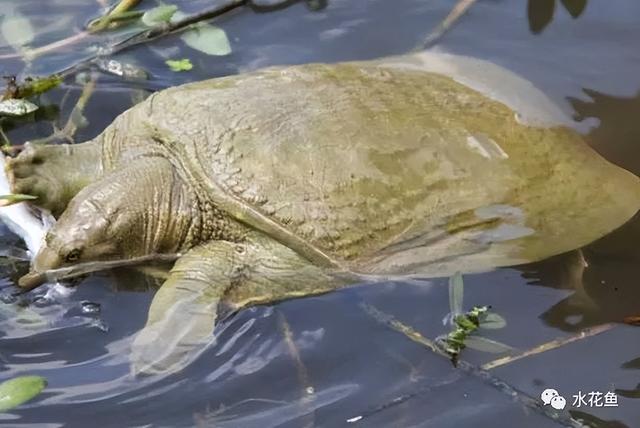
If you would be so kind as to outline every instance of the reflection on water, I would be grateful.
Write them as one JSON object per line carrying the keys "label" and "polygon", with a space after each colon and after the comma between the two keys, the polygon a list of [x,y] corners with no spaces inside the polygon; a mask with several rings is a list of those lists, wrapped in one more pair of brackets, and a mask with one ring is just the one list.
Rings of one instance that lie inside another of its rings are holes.
{"label": "reflection on water", "polygon": [[[153,292],[141,275],[122,272],[86,279],[74,293],[22,308],[9,295],[23,265],[4,264],[0,293],[8,303],[0,303],[0,381],[25,373],[43,375],[50,385],[35,401],[0,417],[1,426],[194,426],[345,426],[348,419],[382,407],[360,426],[503,426],[534,427],[557,426],[552,420],[529,410],[480,380],[454,370],[449,363],[360,311],[359,302],[367,302],[431,338],[447,332],[442,323],[449,306],[445,278],[426,284],[388,284],[360,287],[326,295],[246,310],[227,320],[216,333],[216,342],[182,373],[162,378],[130,378],[127,352],[134,334],[143,326]],[[520,73],[555,100],[568,113],[582,121],[587,141],[606,158],[639,175],[640,54],[638,50],[640,5],[637,1],[592,2],[579,14],[580,1],[487,1],[477,2],[436,48],[487,59]],[[128,82],[111,75],[100,75],[97,89],[83,113],[89,123],[76,134],[78,142],[93,137],[119,114],[150,91],[188,81],[229,74],[272,64],[371,58],[407,51],[447,14],[454,3],[445,0],[359,1],[335,0],[318,13],[299,3],[276,14],[236,13],[219,21],[230,37],[234,53],[222,58],[203,57],[169,37],[124,53],[117,59],[142,66],[152,74],[149,81]],[[591,326],[620,321],[627,315],[640,315],[640,293],[638,287],[640,215],[617,231],[582,249],[535,264],[465,277],[465,301],[470,305],[491,304],[507,321],[507,327],[482,335],[524,350]],[[580,389],[634,391],[640,379],[637,372],[640,349],[635,328],[619,324],[603,333],[496,368],[490,372],[533,398],[549,386],[568,396]],[[98,2],[28,0],[10,5],[34,20],[36,47],[69,36],[98,13]],[[53,122],[63,126],[82,88],[71,78],[60,88],[42,97],[44,107],[29,121],[5,121],[3,127],[14,144],[51,134]],[[618,408],[574,409],[573,416],[600,427],[634,427],[640,417],[636,395],[620,394]],[[61,69],[91,54],[92,39],[31,62],[26,73],[47,73]],[[166,68],[163,55],[191,57],[194,71],[175,74]],[[3,74],[20,74],[26,64],[16,58],[0,60]],[[496,356],[466,349],[463,358],[478,365],[494,360]],[[198,11],[206,1],[178,2],[186,12]],[[1,231],[2,249],[18,245],[5,229]],[[100,304],[100,312],[83,311],[83,301]],[[395,398],[413,394],[412,398],[392,406]],[[28,294],[18,300],[32,303],[38,296]],[[0,56],[13,50],[0,46]]]}

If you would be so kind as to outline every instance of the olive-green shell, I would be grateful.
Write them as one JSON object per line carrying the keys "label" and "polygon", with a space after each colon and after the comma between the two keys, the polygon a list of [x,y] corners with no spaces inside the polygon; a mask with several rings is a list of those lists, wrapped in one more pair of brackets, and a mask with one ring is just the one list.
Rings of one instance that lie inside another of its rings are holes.
{"label": "olive-green shell", "polygon": [[640,184],[637,177],[607,162],[585,144],[579,134],[565,127],[534,127],[521,122],[512,109],[445,76],[413,69],[363,62],[331,65],[314,64],[266,70],[185,85],[157,93],[116,120],[106,134],[112,136],[104,157],[107,164],[115,152],[129,156],[158,152],[173,159],[198,191],[207,192],[225,212],[285,243],[316,262],[373,274],[440,274],[458,270],[467,271],[532,261],[585,245],[611,231],[631,217],[640,208]]}

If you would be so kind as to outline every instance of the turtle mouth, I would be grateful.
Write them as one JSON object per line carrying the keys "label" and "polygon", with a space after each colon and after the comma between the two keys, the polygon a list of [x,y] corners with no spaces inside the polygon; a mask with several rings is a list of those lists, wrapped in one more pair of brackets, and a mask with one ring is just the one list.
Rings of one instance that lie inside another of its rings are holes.
{"label": "turtle mouth", "polygon": [[60,258],[56,252],[45,246],[43,246],[38,252],[33,260],[31,271],[19,279],[18,284],[21,288],[28,290],[33,289],[45,283],[47,280],[46,272],[60,267],[62,263]]}
{"label": "turtle mouth", "polygon": [[18,282],[18,286],[26,291],[32,290],[44,284],[47,280],[46,274],[39,272],[31,271],[19,278]]}

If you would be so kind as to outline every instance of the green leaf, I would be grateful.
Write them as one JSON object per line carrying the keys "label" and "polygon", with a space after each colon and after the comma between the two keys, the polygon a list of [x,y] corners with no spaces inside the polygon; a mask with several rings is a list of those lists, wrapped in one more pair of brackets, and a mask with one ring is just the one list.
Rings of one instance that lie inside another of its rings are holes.
{"label": "green leaf", "polygon": [[479,336],[470,336],[466,338],[464,343],[468,348],[483,352],[494,353],[498,353],[511,352],[513,348],[505,344],[489,339]]}
{"label": "green leaf", "polygon": [[19,98],[26,98],[42,94],[60,85],[63,80],[59,75],[54,74],[46,77],[28,78],[18,87]]}
{"label": "green leaf", "polygon": [[218,27],[207,24],[199,24],[186,32],[181,36],[182,40],[190,47],[209,55],[222,56],[230,54],[232,50],[225,31]]}
{"label": "green leaf", "polygon": [[22,116],[33,112],[37,110],[38,106],[24,99],[9,99],[0,101],[0,116]]}
{"label": "green leaf", "polygon": [[456,272],[454,275],[449,278],[449,297],[450,311],[453,316],[463,313],[463,305],[464,285],[462,276],[460,272]]}
{"label": "green leaf", "polygon": [[480,322],[480,328],[487,329],[500,329],[505,327],[507,323],[505,319],[501,316],[495,313],[491,312],[484,315]]}
{"label": "green leaf", "polygon": [[20,376],[4,382],[0,384],[0,412],[4,412],[20,405],[30,400],[42,392],[42,391],[46,386],[46,380],[40,376]]}
{"label": "green leaf", "polygon": [[172,24],[174,24],[183,20],[188,16],[187,14],[179,10],[172,15],[172,16],[169,21]]}
{"label": "green leaf", "polygon": [[169,22],[174,14],[178,11],[178,7],[174,5],[162,5],[146,11],[141,18],[142,23],[150,27]]}
{"label": "green leaf", "polygon": [[32,42],[34,38],[34,31],[29,19],[14,11],[13,15],[6,15],[3,20],[0,29],[3,36],[7,43],[17,50],[19,50],[24,46]]}
{"label": "green leaf", "polygon": [[20,202],[37,199],[37,197],[32,195],[24,194],[7,194],[3,195],[0,195],[0,207],[5,206],[12,205]]}
{"label": "green leaf", "polygon": [[175,72],[186,71],[190,70],[194,67],[189,59],[182,59],[178,60],[168,60],[164,62],[169,66],[171,70]]}

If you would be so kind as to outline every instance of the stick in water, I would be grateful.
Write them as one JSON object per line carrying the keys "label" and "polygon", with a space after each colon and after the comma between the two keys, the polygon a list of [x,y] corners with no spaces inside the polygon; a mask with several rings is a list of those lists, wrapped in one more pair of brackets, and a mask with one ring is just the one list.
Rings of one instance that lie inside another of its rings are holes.
{"label": "stick in water", "polygon": [[128,259],[124,259],[109,261],[99,261],[82,263],[77,265],[48,270],[43,272],[31,272],[21,277],[18,283],[20,287],[27,291],[32,290],[47,282],[59,281],[76,277],[89,273],[121,267],[133,266],[153,262],[172,262],[176,260],[181,256],[178,252],[171,254],[152,254]]}

